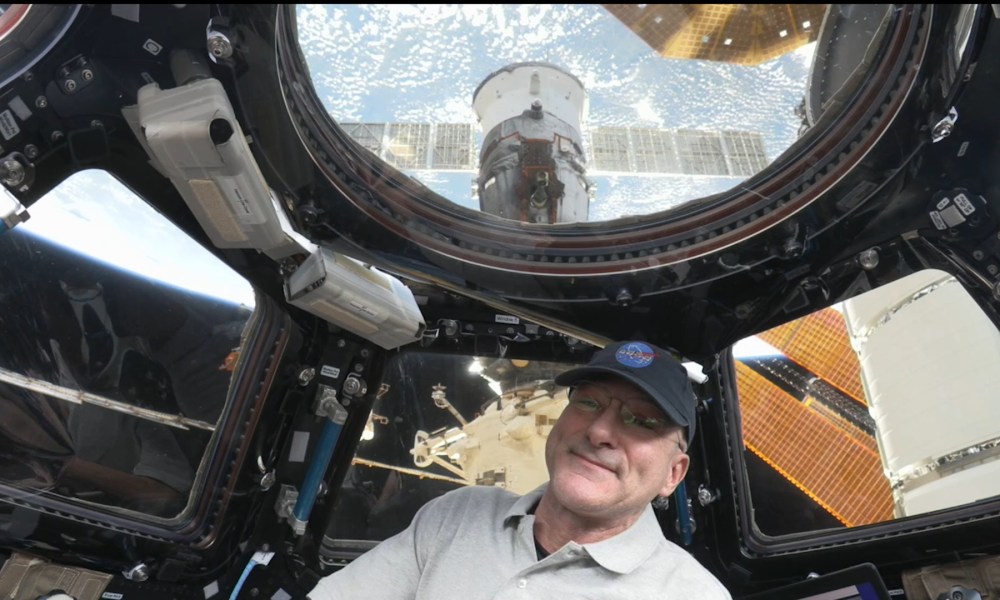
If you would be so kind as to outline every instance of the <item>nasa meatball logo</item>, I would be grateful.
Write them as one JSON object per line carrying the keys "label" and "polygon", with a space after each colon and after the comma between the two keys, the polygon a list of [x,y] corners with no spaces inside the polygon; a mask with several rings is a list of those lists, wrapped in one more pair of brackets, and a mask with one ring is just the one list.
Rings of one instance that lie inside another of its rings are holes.
{"label": "nasa meatball logo", "polygon": [[632,368],[641,368],[649,366],[653,361],[655,357],[655,353],[649,345],[642,343],[635,342],[624,345],[616,351],[615,358],[619,363]]}

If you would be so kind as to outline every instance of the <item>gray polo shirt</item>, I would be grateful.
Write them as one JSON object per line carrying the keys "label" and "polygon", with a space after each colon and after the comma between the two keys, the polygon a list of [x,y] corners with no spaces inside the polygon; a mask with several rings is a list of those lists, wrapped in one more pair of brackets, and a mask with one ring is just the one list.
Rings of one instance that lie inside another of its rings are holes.
{"label": "gray polo shirt", "polygon": [[406,530],[383,542],[341,570],[321,580],[310,596],[312,600],[345,599],[351,598],[409,600],[486,599],[541,599],[592,598],[599,599],[686,598],[730,600],[729,592],[687,552],[664,538],[651,506],[630,529],[604,541],[583,545],[571,542],[541,561],[537,559],[533,534],[534,515],[528,513],[540,498],[545,486],[521,497],[494,487],[465,487],[445,494],[422,507]]}

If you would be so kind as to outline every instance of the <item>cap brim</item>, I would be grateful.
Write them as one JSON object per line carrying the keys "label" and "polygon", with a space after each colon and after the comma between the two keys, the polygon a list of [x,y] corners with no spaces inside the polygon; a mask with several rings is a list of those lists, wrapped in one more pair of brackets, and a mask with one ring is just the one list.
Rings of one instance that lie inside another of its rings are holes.
{"label": "cap brim", "polygon": [[675,424],[686,427],[690,433],[690,423],[674,406],[661,396],[659,391],[654,389],[627,371],[597,366],[585,366],[566,371],[556,376],[554,380],[557,385],[570,386],[582,380],[586,380],[588,375],[601,374],[607,374],[616,376],[636,386],[648,395],[666,414]]}

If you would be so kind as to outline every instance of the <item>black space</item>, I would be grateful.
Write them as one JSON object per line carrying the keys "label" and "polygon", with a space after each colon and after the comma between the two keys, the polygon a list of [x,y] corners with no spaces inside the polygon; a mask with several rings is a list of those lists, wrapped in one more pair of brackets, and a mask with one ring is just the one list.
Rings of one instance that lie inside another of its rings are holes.
{"label": "black space", "polygon": [[843,524],[780,474],[751,452],[745,453],[755,523],[759,530],[765,534],[774,536],[815,531],[832,528],[842,528]]}

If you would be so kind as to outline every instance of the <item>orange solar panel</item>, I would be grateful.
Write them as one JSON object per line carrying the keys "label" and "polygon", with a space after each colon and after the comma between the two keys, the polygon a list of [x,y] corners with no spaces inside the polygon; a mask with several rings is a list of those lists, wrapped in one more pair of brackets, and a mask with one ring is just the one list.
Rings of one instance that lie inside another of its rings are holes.
{"label": "orange solar panel", "polygon": [[835,310],[828,308],[761,333],[759,337],[781,351],[790,359],[863,404],[867,405],[860,374],[860,363],[850,343],[843,316]]}
{"label": "orange solar panel", "polygon": [[838,419],[830,419],[817,407],[820,403],[800,402],[742,363],[737,361],[736,367],[744,441],[748,448],[847,526],[863,525],[891,519],[893,515],[892,496],[874,440],[853,426],[847,427]]}
{"label": "orange solar panel", "polygon": [[877,443],[872,435],[856,425],[840,413],[824,404],[822,399],[817,399],[810,395],[806,397],[804,404],[824,417],[833,423],[843,431],[845,435],[850,436],[859,443],[867,447],[873,452],[877,454],[878,450]]}
{"label": "orange solar panel", "polygon": [[664,57],[708,60],[749,65],[756,65],[785,54],[816,39],[828,5],[818,4],[604,4],[607,10]]}

